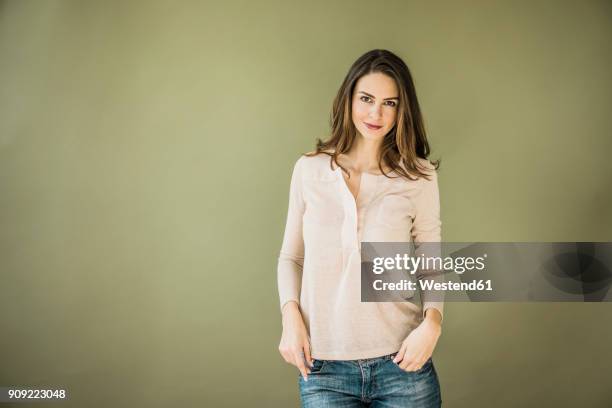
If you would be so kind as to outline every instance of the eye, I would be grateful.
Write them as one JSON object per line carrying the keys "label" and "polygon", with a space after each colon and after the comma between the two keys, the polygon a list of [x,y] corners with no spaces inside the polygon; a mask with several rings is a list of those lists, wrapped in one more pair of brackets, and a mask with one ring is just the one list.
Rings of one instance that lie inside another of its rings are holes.
{"label": "eye", "polygon": [[362,96],[361,95],[360,100],[364,102],[369,102],[370,98],[367,96]]}
{"label": "eye", "polygon": [[394,101],[388,101],[386,102],[390,105],[389,106],[393,107],[397,106],[397,103]]}

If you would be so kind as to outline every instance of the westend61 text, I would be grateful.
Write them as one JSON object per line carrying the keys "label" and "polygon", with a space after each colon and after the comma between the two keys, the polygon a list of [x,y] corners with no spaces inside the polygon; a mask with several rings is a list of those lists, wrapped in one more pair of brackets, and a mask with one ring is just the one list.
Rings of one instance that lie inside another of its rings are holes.
{"label": "westend61 text", "polygon": [[[428,280],[424,279],[418,281],[421,290],[452,291],[489,291],[493,290],[491,280],[475,280],[468,282],[437,282],[433,280]],[[398,282],[384,282],[381,280],[375,280],[373,283],[374,290],[381,291],[412,291],[416,290],[416,283],[408,280],[402,280]]]}

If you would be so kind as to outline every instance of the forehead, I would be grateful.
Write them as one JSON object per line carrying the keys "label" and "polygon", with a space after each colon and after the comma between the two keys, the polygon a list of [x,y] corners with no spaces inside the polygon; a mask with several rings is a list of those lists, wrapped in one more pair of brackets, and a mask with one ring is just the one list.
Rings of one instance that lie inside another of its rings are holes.
{"label": "forehead", "polygon": [[372,73],[365,75],[358,80],[355,87],[355,93],[362,91],[366,92],[378,98],[384,99],[398,96],[398,91],[396,83],[394,79],[384,74],[376,72],[378,73]]}

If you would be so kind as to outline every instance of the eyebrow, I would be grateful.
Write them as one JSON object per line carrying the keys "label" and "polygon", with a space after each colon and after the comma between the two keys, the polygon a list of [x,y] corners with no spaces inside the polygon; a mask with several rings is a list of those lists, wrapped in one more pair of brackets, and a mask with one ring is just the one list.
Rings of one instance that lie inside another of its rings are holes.
{"label": "eyebrow", "polygon": [[[359,91],[359,93],[365,94],[365,95],[374,99],[377,99],[374,96],[368,93],[363,91]],[[386,98],[383,100],[399,100],[399,97],[392,97],[390,98]]]}

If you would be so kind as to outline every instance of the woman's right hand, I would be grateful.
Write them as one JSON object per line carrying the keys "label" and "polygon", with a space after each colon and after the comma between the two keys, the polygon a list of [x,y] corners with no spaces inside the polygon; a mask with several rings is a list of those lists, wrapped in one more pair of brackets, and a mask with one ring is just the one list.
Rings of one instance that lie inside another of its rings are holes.
{"label": "woman's right hand", "polygon": [[310,341],[298,304],[294,301],[290,301],[282,308],[282,321],[283,327],[281,340],[279,346],[279,351],[286,362],[297,367],[301,373],[305,381],[307,381],[307,376],[310,372],[310,368],[305,366],[306,361],[312,367],[313,363],[310,353]]}

